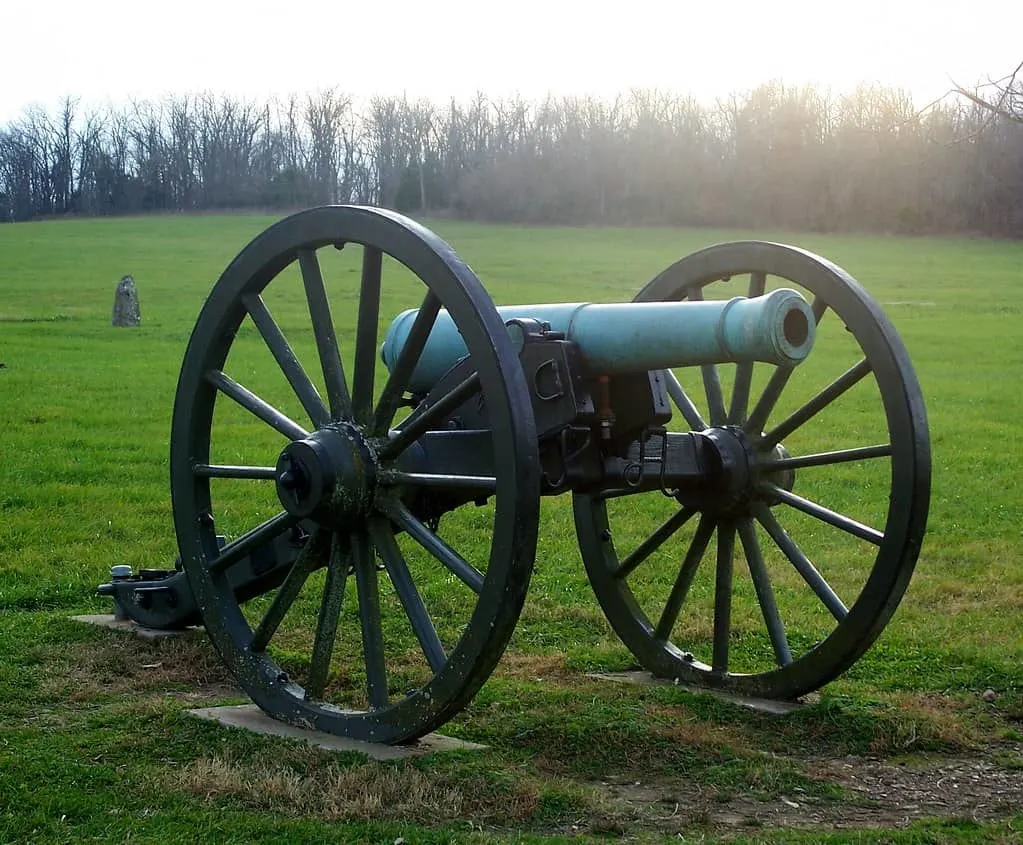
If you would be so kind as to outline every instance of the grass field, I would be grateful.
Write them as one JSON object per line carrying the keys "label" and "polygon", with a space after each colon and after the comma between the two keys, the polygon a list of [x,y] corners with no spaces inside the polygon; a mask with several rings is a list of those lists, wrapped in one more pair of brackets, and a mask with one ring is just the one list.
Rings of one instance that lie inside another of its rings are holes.
{"label": "grass field", "polygon": [[[1019,841],[1023,830],[1023,451],[1021,443],[1023,340],[1018,288],[1023,276],[1023,243],[701,230],[528,228],[435,221],[434,226],[473,267],[497,302],[626,301],[671,261],[709,244],[752,237],[796,243],[845,266],[884,305],[910,350],[928,404],[934,475],[927,540],[904,601],[874,649],[796,715],[775,719],[673,687],[635,687],[592,680],[586,672],[633,668],[635,663],[605,622],[581,568],[568,499],[544,501],[536,571],[520,624],[496,673],[469,707],[444,732],[490,746],[482,753],[448,753],[410,763],[378,763],[214,728],[183,715],[189,707],[244,699],[201,633],[153,644],[70,622],[69,615],[109,610],[93,592],[114,563],[166,568],[177,554],[168,491],[168,444],[172,405],[182,356],[199,309],[222,269],[272,219],[245,215],[66,221],[0,227],[0,842],[96,841],[468,841],[592,836],[757,841],[890,841],[894,842]],[[274,510],[273,491],[254,494],[244,483],[224,486],[221,531],[240,531]],[[132,331],[109,326],[114,286],[128,272],[139,287],[144,325]],[[224,459],[243,458],[260,436],[243,417],[224,412],[219,450]],[[836,473],[835,494],[854,511],[863,489]],[[274,307],[289,335],[302,303],[282,297]],[[486,541],[486,518],[452,525],[466,537]],[[260,359],[239,357],[233,364],[259,386]],[[382,319],[419,302],[385,300]],[[442,604],[446,586],[439,582],[423,589]],[[340,664],[358,662],[357,650],[340,650]]]}

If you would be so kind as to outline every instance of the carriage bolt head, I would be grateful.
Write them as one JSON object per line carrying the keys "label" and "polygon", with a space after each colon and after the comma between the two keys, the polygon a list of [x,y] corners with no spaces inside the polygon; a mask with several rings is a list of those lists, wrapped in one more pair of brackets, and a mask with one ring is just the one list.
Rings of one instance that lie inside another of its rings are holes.
{"label": "carriage bolt head", "polygon": [[110,577],[112,581],[117,581],[130,579],[133,574],[132,567],[128,565],[116,565],[111,567],[110,572]]}

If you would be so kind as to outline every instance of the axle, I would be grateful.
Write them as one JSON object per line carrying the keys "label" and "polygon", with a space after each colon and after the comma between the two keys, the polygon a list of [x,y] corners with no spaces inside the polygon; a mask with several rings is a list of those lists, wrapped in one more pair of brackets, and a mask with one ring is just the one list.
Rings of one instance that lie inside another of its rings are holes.
{"label": "axle", "polygon": [[[808,305],[799,292],[780,288],[757,298],[738,297],[725,301],[700,301],[594,304],[562,304],[507,306],[496,309],[514,335],[516,325],[523,320],[537,321],[577,345],[583,363],[592,374],[607,375],[715,363],[762,361],[788,367],[799,363],[809,354],[815,335],[815,321]],[[449,314],[440,311],[408,387],[414,394],[429,391],[446,371],[467,354],[466,346]],[[398,315],[389,328],[380,352],[385,365],[392,370],[419,311],[412,309]]]}

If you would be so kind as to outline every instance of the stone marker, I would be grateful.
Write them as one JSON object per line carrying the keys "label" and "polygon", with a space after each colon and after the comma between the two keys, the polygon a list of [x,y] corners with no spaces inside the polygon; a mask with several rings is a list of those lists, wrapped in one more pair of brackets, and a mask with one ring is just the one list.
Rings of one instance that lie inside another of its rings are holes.
{"label": "stone marker", "polygon": [[136,327],[140,325],[141,321],[140,307],[136,288],[132,275],[125,275],[119,282],[116,289],[113,313],[112,325],[116,327]]}

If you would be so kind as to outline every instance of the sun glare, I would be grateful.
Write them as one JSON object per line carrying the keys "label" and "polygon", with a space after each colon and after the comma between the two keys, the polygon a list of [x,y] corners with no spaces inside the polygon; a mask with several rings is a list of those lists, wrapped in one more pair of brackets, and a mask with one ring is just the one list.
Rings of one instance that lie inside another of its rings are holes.
{"label": "sun glare", "polygon": [[[48,106],[71,94],[93,105],[204,90],[257,99],[334,87],[353,95],[398,94],[435,99],[466,98],[479,91],[495,97],[591,94],[606,97],[638,87],[675,90],[707,101],[778,79],[797,85],[811,83],[842,92],[864,82],[908,89],[920,104],[947,92],[953,80],[968,85],[1009,72],[1019,61],[1018,33],[1023,22],[1023,7],[999,0],[986,4],[983,16],[964,14],[961,4],[865,0],[855,6],[794,0],[770,4],[747,2],[700,4],[638,0],[613,10],[596,3],[522,1],[499,4],[454,0],[432,4],[396,0],[386,5],[308,1],[283,18],[279,6],[263,2],[214,4],[183,0],[157,22],[138,17],[134,5],[118,0],[81,4],[62,1],[54,4],[19,4],[5,13],[7,31],[21,34],[5,44],[5,64],[26,71],[7,76],[0,92],[0,120],[12,119],[30,102]],[[39,60],[37,35],[45,35],[48,61]]]}

